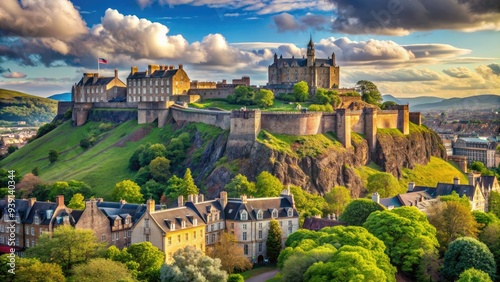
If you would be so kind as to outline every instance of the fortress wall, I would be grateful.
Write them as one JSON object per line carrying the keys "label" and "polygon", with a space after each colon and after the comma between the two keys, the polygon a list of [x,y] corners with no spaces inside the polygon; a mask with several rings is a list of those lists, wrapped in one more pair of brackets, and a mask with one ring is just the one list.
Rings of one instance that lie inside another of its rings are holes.
{"label": "fortress wall", "polygon": [[336,124],[337,120],[336,117],[336,113],[323,113],[322,117],[321,118],[321,128],[320,133],[325,133],[329,131],[333,132],[334,134],[336,131]]}
{"label": "fortress wall", "polygon": [[348,117],[346,117],[350,119],[351,130],[357,133],[364,134],[365,128],[365,121],[364,116],[360,113],[352,112],[354,113],[348,113]]}
{"label": "fortress wall", "polygon": [[192,103],[200,101],[201,99],[200,95],[194,94],[190,94],[188,95],[177,95],[175,96],[176,100],[177,101],[181,102]]}
{"label": "fortress wall", "polygon": [[57,111],[57,115],[61,115],[65,114],[67,110],[72,109],[74,105],[74,102],[60,101],[58,103]]}
{"label": "fortress wall", "polygon": [[227,98],[228,95],[230,95],[234,94],[234,88],[230,87],[232,88],[217,88],[197,89],[190,89],[188,93],[190,95],[199,95],[199,96],[201,100],[212,99],[223,99]]}
{"label": "fortress wall", "polygon": [[136,102],[95,102],[91,104],[93,104],[93,108],[132,108],[137,109],[138,105],[138,103]]}
{"label": "fortress wall", "polygon": [[261,112],[258,110],[252,110],[248,111],[242,110],[235,110],[231,111],[230,118],[230,134],[229,141],[238,141],[238,144],[243,144],[248,142],[252,143],[257,137],[257,136],[261,130]]}
{"label": "fortress wall", "polygon": [[217,111],[201,110],[190,110],[182,109],[175,107],[171,107],[172,116],[175,121],[196,122],[201,122],[207,124],[214,125],[226,130],[230,128],[230,113],[228,112]]}
{"label": "fortress wall", "polygon": [[266,112],[262,112],[261,119],[261,127],[265,130],[274,133],[292,135],[309,135],[321,133],[323,127],[321,123],[322,117],[322,112],[312,113],[282,112],[280,113]]}
{"label": "fortress wall", "polygon": [[72,116],[72,120],[75,122],[76,126],[80,126],[84,124],[87,120],[89,112],[92,108],[93,104],[91,103],[74,103],[73,111]]}
{"label": "fortress wall", "polygon": [[421,113],[419,112],[410,112],[409,115],[409,121],[417,125],[422,125]]}
{"label": "fortress wall", "polygon": [[378,114],[376,122],[376,126],[379,128],[398,128],[398,111],[378,111]]}

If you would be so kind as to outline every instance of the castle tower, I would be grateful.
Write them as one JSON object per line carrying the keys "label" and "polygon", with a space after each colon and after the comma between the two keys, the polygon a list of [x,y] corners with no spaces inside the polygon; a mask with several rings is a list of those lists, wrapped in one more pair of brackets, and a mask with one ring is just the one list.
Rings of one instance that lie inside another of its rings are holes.
{"label": "castle tower", "polygon": [[336,67],[336,61],[335,54],[336,53],[332,52],[332,61],[331,66]]}
{"label": "castle tower", "polygon": [[314,44],[312,39],[312,35],[311,34],[310,40],[307,46],[307,66],[310,67],[314,66],[315,57],[315,53]]}

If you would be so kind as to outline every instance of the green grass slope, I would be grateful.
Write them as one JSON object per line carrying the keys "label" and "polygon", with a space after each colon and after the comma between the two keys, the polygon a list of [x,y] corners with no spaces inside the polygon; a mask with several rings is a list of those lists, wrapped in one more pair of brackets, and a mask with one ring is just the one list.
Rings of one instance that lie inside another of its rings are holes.
{"label": "green grass slope", "polygon": [[57,101],[10,90],[0,89],[0,123],[4,125],[9,125],[9,123],[16,121],[25,121],[30,125],[35,125],[42,122],[50,122],[55,116],[57,112]]}
{"label": "green grass slope", "polygon": [[[84,138],[101,123],[89,122],[81,127],[72,127],[70,122],[66,122],[49,133],[30,143],[0,162],[0,166],[7,169],[16,169],[23,175],[30,172],[36,165],[40,170],[40,178],[49,182],[75,180],[83,181],[95,189],[96,196],[108,198],[116,183],[125,179],[130,179],[136,174],[128,169],[128,160],[138,145],[143,143],[150,142],[154,143],[159,142],[162,132],[166,130],[157,128],[152,125],[139,125],[136,120],[123,123],[104,133],[100,141],[88,150],[84,150],[79,146],[80,140]],[[48,152],[53,149],[59,151],[59,159],[51,165],[48,159]]]}
{"label": "green grass slope", "polygon": [[[460,177],[460,183],[468,183],[468,177],[452,162],[448,162],[440,158],[435,157],[431,157],[430,161],[425,165],[416,165],[414,169],[403,168],[403,176],[399,181],[402,190],[406,189],[409,182],[414,182],[418,186],[424,186],[435,187],[438,182],[445,183],[453,183],[453,177]],[[369,165],[356,168],[357,173],[363,180],[365,186],[366,186],[368,177],[374,173],[381,172],[381,168],[371,162]]]}

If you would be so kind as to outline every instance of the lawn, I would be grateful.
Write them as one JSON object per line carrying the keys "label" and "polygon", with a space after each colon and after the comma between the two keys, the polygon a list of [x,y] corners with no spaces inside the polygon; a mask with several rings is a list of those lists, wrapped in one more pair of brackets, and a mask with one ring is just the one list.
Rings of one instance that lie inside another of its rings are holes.
{"label": "lawn", "polygon": [[277,267],[275,266],[257,266],[252,269],[248,271],[240,273],[244,278],[246,280],[249,278],[256,276],[269,271],[276,270]]}
{"label": "lawn", "polygon": [[[230,104],[224,99],[209,99],[195,103],[190,103],[189,106],[195,108],[203,109],[212,108],[219,108],[225,110],[233,110],[240,109],[243,105]],[[268,109],[260,108],[263,111],[296,111],[296,102],[287,102],[279,100],[274,100],[274,105]],[[303,107],[307,107],[312,103],[308,102],[303,102],[299,104]],[[257,109],[259,108],[256,104],[251,106],[246,106],[247,109]]]}

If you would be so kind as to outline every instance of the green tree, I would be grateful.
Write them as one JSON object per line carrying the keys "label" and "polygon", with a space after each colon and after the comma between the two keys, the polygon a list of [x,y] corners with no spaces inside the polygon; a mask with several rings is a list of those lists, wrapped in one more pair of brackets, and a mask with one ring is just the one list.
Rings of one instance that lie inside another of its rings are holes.
{"label": "green tree", "polygon": [[426,253],[437,253],[438,242],[436,238],[436,229],[429,223],[425,214],[421,212],[415,207],[403,207],[392,210],[376,211],[370,214],[363,226],[371,233],[384,242],[387,248],[386,252],[390,257],[392,264],[396,266],[403,271],[412,274],[416,273],[422,257]]}
{"label": "green tree", "polygon": [[80,147],[85,150],[91,147],[92,145],[92,143],[86,138],[84,138],[80,140]]}
{"label": "green tree", "polygon": [[184,183],[183,179],[178,177],[174,174],[167,182],[166,189],[165,187],[164,195],[170,200],[176,200],[183,192],[182,193]]}
{"label": "green tree", "polygon": [[327,105],[327,104],[331,105],[336,106],[340,104],[340,99],[337,92],[333,90],[329,90],[322,88],[318,88],[314,97],[314,101],[316,104]]}
{"label": "green tree", "polygon": [[298,250],[287,258],[282,267],[281,274],[282,272],[282,280],[289,282],[300,282],[304,281],[304,274],[310,266],[317,262],[328,262],[337,250],[333,246],[329,245],[323,245],[325,246],[316,247],[305,252],[304,253],[299,246]]}
{"label": "green tree", "polygon": [[191,246],[186,247],[177,251],[176,251],[173,257],[174,261],[171,265],[165,264],[161,267],[161,281],[165,282],[168,281],[183,281],[204,282],[202,281],[211,282],[223,282],[227,281],[227,273],[221,269],[221,264],[219,259],[213,259],[205,255],[199,250]]}
{"label": "green tree", "polygon": [[498,219],[499,217],[500,219],[500,193],[496,191],[491,191],[489,197],[488,202],[489,200],[488,205],[489,211],[496,215]]}
{"label": "green tree", "polygon": [[244,282],[244,277],[240,274],[230,274],[228,277],[227,282]]}
{"label": "green tree", "polygon": [[270,220],[270,224],[267,241],[266,240],[267,255],[271,263],[276,263],[279,255],[282,248],[282,239],[281,241],[282,231],[280,225],[278,221],[274,219]]}
{"label": "green tree", "polygon": [[14,153],[17,149],[18,151],[18,147],[14,145],[10,145],[7,150],[7,153],[10,154]]}
{"label": "green tree", "polygon": [[227,100],[230,104],[250,105],[254,104],[255,89],[253,87],[240,85],[236,87],[234,91],[234,95],[228,95]]}
{"label": "green tree", "polygon": [[225,271],[230,274],[236,271],[240,272],[248,270],[252,268],[252,265],[246,256],[244,255],[243,250],[238,244],[235,235],[227,232],[222,232],[218,239],[217,243],[211,248],[207,248],[207,255],[215,259],[219,259],[221,262],[221,269]]}
{"label": "green tree", "polygon": [[294,84],[293,89],[293,93],[297,102],[304,102],[308,100],[309,98],[309,88],[307,82],[303,81],[301,81],[299,82]]}
{"label": "green tree", "polygon": [[338,218],[345,208],[352,200],[349,189],[343,186],[334,186],[330,192],[326,193],[324,197],[327,204],[325,208],[326,213],[331,214],[329,213],[334,213]]}
{"label": "green tree", "polygon": [[129,160],[129,164],[128,166],[130,170],[136,171],[140,169],[141,167],[140,160],[140,156],[145,149],[151,144],[147,143],[146,145],[142,144],[138,146],[132,155]]}
{"label": "green tree", "polygon": [[167,158],[163,157],[157,157],[151,161],[149,165],[149,170],[153,178],[157,181],[162,182],[166,182],[170,175],[170,162]]}
{"label": "green tree", "polygon": [[49,158],[50,163],[52,163],[58,160],[59,155],[57,151],[55,150],[50,150],[48,156],[48,160]]}
{"label": "green tree", "polygon": [[38,166],[35,166],[32,170],[32,174],[36,176],[39,176],[40,172],[40,170]]}
{"label": "green tree", "polygon": [[266,171],[262,171],[256,178],[256,192],[255,197],[275,197],[279,196],[282,191],[283,186],[279,180],[274,176],[270,173]]}
{"label": "green tree", "polygon": [[48,263],[58,263],[66,274],[75,264],[86,262],[90,259],[97,256],[98,252],[102,249],[103,245],[99,243],[92,230],[87,230],[75,229],[70,226],[60,226],[53,231],[52,235],[45,233],[39,237],[37,245],[26,250],[26,256],[29,258],[38,258],[41,262]]}
{"label": "green tree", "polygon": [[469,209],[462,204],[454,201],[449,202],[442,202],[434,205],[428,209],[428,218],[430,223],[436,228],[438,241],[441,247],[441,251],[445,250],[449,243],[460,237],[467,236],[476,237],[478,232],[478,225],[471,213]]}
{"label": "green tree", "polygon": [[299,212],[301,219],[310,215],[314,212],[311,211],[320,211],[319,215],[321,216],[322,214],[320,210],[324,210],[326,205],[325,198],[318,195],[312,194],[305,191],[300,187],[291,185],[290,190],[294,197],[295,204],[298,212]]}
{"label": "green tree", "polygon": [[[28,281],[33,282],[43,281],[64,282],[65,280],[61,266],[55,263],[41,263],[38,259],[34,258],[21,258],[17,257],[16,260],[16,269],[14,279],[11,281],[18,282],[24,282]],[[7,279],[2,281],[8,281]]]}
{"label": "green tree", "polygon": [[170,164],[173,169],[179,170],[183,161],[185,160],[186,156],[186,150],[192,145],[190,136],[188,132],[182,132],[179,136],[172,138],[167,146],[167,152],[165,153],[165,157],[170,160]]}
{"label": "green tree", "polygon": [[471,237],[461,237],[450,243],[444,257],[444,266],[442,270],[443,277],[449,280],[455,281],[462,272],[470,268],[474,268],[486,272],[493,281],[496,277],[496,266],[493,255],[486,245]]}
{"label": "green tree", "polygon": [[470,210],[472,207],[470,202],[468,198],[465,194],[461,197],[454,191],[452,191],[450,195],[442,196],[439,197],[440,200],[444,202],[449,202],[451,201],[459,203],[463,205],[468,209]]}
{"label": "green tree", "polygon": [[497,274],[500,274],[500,235],[499,237],[500,231],[500,222],[495,221],[485,227],[481,232],[479,236],[479,240],[485,244],[493,254],[497,267]]}
{"label": "green tree", "polygon": [[384,172],[379,172],[381,173],[376,173],[369,176],[367,180],[368,180],[367,189],[370,193],[378,192],[381,198],[385,198],[390,197],[397,195],[400,191],[400,187],[398,181],[392,174]]}
{"label": "green tree", "polygon": [[490,277],[486,272],[473,268],[469,268],[461,273],[457,282],[493,282]]}
{"label": "green tree", "polygon": [[358,199],[349,203],[340,217],[339,220],[344,222],[349,225],[362,226],[370,214],[375,211],[379,211],[384,210],[384,207],[379,204],[368,199]]}
{"label": "green tree", "polygon": [[485,213],[487,212],[476,211],[472,211],[472,215],[473,215],[475,219],[478,224],[478,227],[480,231],[482,230],[490,224],[499,222],[499,220],[495,215],[495,214],[491,212]]}
{"label": "green tree", "polygon": [[387,101],[383,103],[382,103],[380,107],[382,110],[386,110],[389,109],[393,106],[399,105],[396,102],[392,101]]}
{"label": "green tree", "polygon": [[145,199],[147,199],[151,198],[155,200],[155,202],[159,202],[161,197],[163,194],[165,189],[165,185],[161,183],[159,183],[153,179],[151,179],[141,186],[141,192],[143,195]]}
{"label": "green tree", "polygon": [[130,203],[143,203],[144,201],[143,195],[140,193],[141,189],[139,185],[138,185],[134,182],[130,180],[124,180],[122,181],[117,183],[115,186],[114,190],[112,192],[112,196],[113,200],[118,201],[122,199],[125,200]]}
{"label": "green tree", "polygon": [[183,184],[181,187],[181,192],[180,194],[187,198],[189,194],[190,195],[198,195],[199,191],[198,187],[195,184],[191,174],[191,169],[187,168],[184,175],[183,180]]}
{"label": "green tree", "polygon": [[139,156],[139,162],[141,167],[147,166],[153,160],[158,157],[164,157],[166,153],[166,148],[163,144],[159,144],[157,143],[145,148]]}
{"label": "green tree", "polygon": [[130,256],[127,262],[133,261],[137,264],[138,278],[140,280],[150,281],[154,281],[159,280],[159,272],[162,265],[165,259],[164,253],[154,246],[149,242],[142,242],[130,245],[124,252]]}
{"label": "green tree", "polygon": [[254,100],[256,104],[260,107],[267,108],[273,106],[274,102],[274,94],[272,91],[265,89],[261,89],[257,92],[256,92]]}
{"label": "green tree", "polygon": [[357,91],[361,93],[362,100],[370,104],[379,106],[382,100],[382,96],[377,87],[373,82],[365,80],[361,80],[359,81],[358,81],[355,87]]}
{"label": "green tree", "polygon": [[84,210],[85,208],[85,199],[83,195],[79,193],[75,193],[77,194],[74,194],[70,201],[68,205],[68,209],[69,208],[77,210]]}
{"label": "green tree", "polygon": [[256,192],[255,183],[248,181],[247,177],[241,174],[237,174],[224,188],[228,193],[228,197],[232,198],[236,198],[241,196],[242,195],[254,196]]}
{"label": "green tree", "polygon": [[86,263],[75,266],[73,273],[74,273],[70,280],[70,281],[79,282],[107,281],[135,281],[126,266],[122,263],[102,258],[95,258]]}

